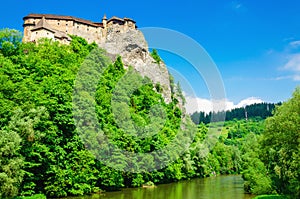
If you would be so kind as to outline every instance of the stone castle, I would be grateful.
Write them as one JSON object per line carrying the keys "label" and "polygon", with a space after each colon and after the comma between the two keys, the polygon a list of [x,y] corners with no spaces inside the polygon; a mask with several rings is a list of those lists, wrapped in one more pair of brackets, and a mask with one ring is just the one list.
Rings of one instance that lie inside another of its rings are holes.
{"label": "stone castle", "polygon": [[63,44],[69,44],[71,40],[70,35],[75,35],[86,39],[88,43],[95,42],[98,46],[106,51],[108,56],[114,61],[117,56],[121,56],[125,67],[131,66],[143,76],[149,77],[155,84],[158,83],[162,86],[162,94],[166,103],[172,102],[171,93],[171,88],[169,79],[169,73],[165,64],[162,60],[158,65],[149,52],[148,44],[142,32],[137,27],[135,21],[129,18],[122,18],[114,17],[107,19],[105,14],[101,22],[95,22],[70,16],[55,15],[47,14],[29,14],[23,18],[24,22],[23,26],[24,30],[23,42],[35,42],[42,38],[48,38],[54,41],[58,41]]}
{"label": "stone castle", "polygon": [[24,28],[24,33],[23,42],[34,42],[42,38],[48,38],[66,44],[70,43],[70,39],[69,35],[74,35],[79,36],[85,39],[89,42],[104,43],[106,39],[110,27],[114,26],[115,30],[117,25],[118,31],[123,32],[136,29],[136,22],[129,18],[123,18],[113,17],[109,19],[104,15],[102,22],[95,22],[70,16],[55,15],[49,14],[29,14],[23,18],[24,22],[23,26]]}

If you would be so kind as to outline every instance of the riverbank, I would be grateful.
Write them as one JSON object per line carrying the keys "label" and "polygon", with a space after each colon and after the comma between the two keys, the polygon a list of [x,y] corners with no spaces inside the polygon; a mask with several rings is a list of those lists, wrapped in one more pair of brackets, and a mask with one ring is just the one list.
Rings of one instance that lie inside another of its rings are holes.
{"label": "riverbank", "polygon": [[258,196],[257,196],[253,199],[287,199],[287,197],[286,196],[276,195],[260,195]]}
{"label": "riverbank", "polygon": [[37,194],[35,195],[31,196],[27,196],[21,197],[23,196],[16,197],[13,199],[47,199],[47,197],[43,194]]}

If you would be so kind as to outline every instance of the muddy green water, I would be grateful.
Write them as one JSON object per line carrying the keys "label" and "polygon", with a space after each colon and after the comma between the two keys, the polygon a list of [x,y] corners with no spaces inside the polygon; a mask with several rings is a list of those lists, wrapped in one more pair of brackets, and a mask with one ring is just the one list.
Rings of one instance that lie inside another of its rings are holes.
{"label": "muddy green water", "polygon": [[183,181],[174,183],[159,185],[153,188],[136,188],[124,189],[120,191],[116,192],[109,192],[101,194],[96,194],[92,196],[76,197],[70,197],[66,199],[249,199],[255,197],[252,195],[244,194],[243,187],[243,181],[241,177],[242,176],[232,175],[230,176],[223,176],[213,177],[201,179],[195,179],[188,181]]}

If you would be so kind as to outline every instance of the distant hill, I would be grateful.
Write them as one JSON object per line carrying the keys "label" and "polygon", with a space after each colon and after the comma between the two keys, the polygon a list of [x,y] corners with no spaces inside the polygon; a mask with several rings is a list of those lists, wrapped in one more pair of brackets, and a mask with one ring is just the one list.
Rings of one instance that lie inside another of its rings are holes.
{"label": "distant hill", "polygon": [[229,121],[235,119],[239,120],[242,119],[246,119],[258,117],[262,119],[264,119],[272,115],[274,109],[276,105],[281,105],[281,103],[276,103],[278,104],[272,103],[260,103],[256,104],[248,105],[246,107],[236,108],[228,111],[214,112],[207,113],[203,112],[196,112],[190,115],[192,119],[195,124],[198,124],[202,122],[206,124],[211,122],[212,116],[214,116],[215,120],[222,120],[223,117],[224,119],[224,113],[225,115],[225,121]]}

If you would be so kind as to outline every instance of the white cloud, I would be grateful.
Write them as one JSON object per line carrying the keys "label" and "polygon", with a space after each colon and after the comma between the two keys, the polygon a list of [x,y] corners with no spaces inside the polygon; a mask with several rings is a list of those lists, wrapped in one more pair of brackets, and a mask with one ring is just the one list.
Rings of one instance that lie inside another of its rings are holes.
{"label": "white cloud", "polygon": [[249,105],[258,103],[262,103],[264,101],[259,98],[254,97],[250,97],[250,98],[245,99],[241,101],[237,104],[235,108],[243,107]]}
{"label": "white cloud", "polygon": [[271,55],[274,54],[275,51],[272,49],[268,49],[270,50],[267,50],[265,54],[267,55]]}
{"label": "white cloud", "polygon": [[300,72],[300,53],[296,54],[294,54],[289,56],[289,58],[288,62],[284,65],[283,69],[294,71],[296,71]]}
{"label": "white cloud", "polygon": [[197,111],[208,112],[210,112],[212,109],[212,105],[211,101],[206,99],[200,98],[195,98],[188,96],[186,96],[186,104],[185,106],[187,113],[193,113]]}
{"label": "white cloud", "polygon": [[300,81],[300,74],[298,75],[294,75],[293,78],[294,81]]}
{"label": "white cloud", "polygon": [[277,76],[279,77],[271,78],[268,80],[273,80],[277,81],[282,80],[289,79],[292,77],[290,76]]}
{"label": "white cloud", "polygon": [[295,39],[294,37],[288,37],[283,39],[284,42],[289,41],[291,41]]}
{"label": "white cloud", "polygon": [[293,41],[288,44],[293,48],[297,48],[300,47],[300,42],[298,39],[297,41]]}
{"label": "white cloud", "polygon": [[240,101],[239,103],[235,105],[232,101],[226,100],[210,100],[202,98],[187,96],[185,96],[186,100],[186,105],[185,105],[187,113],[191,114],[197,111],[199,112],[200,111],[208,113],[212,111],[230,110],[235,108],[244,107],[244,106],[262,102],[264,101],[260,99],[255,97],[251,97]]}
{"label": "white cloud", "polygon": [[278,81],[282,80],[291,79],[294,81],[300,81],[300,74],[297,74],[293,75],[281,76],[277,77],[268,79],[269,80],[273,80]]}
{"label": "white cloud", "polygon": [[231,7],[233,10],[237,10],[241,8],[242,8],[243,5],[240,3],[236,1],[232,1],[231,3]]}
{"label": "white cloud", "polygon": [[[290,54],[287,61],[282,68],[284,70],[293,72],[293,74],[286,76],[281,77],[281,79],[291,79],[295,81],[300,81],[300,53],[296,53],[294,54]],[[295,41],[297,42],[293,45],[299,45],[300,48],[300,41]],[[280,80],[279,78],[278,80]]]}
{"label": "white cloud", "polygon": [[242,4],[239,4],[235,5],[235,8],[237,9],[241,8]]}

